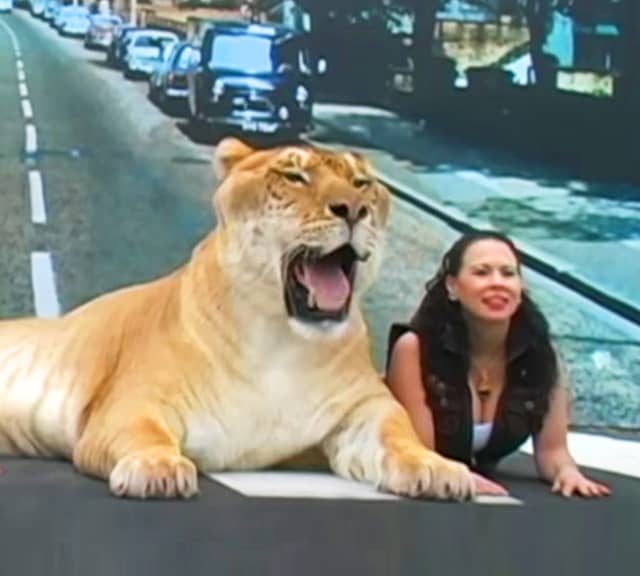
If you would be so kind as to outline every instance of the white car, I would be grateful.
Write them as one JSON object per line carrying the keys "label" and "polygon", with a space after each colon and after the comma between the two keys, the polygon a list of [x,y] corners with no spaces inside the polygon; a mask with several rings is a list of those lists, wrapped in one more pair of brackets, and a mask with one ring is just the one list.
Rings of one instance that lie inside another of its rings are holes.
{"label": "white car", "polygon": [[126,51],[126,56],[124,62],[124,73],[125,77],[130,78],[136,76],[149,76],[163,63],[174,44],[179,41],[179,37],[176,33],[168,31],[155,29],[142,29],[132,33],[127,44]]}
{"label": "white car", "polygon": [[46,4],[46,0],[31,0],[30,7],[31,13],[35,16],[43,18]]}
{"label": "white car", "polygon": [[63,6],[60,10],[55,20],[54,25],[62,35],[77,36],[85,36],[90,26],[89,14],[89,10],[86,6],[76,5],[78,6],[71,5],[69,6]]}
{"label": "white car", "polygon": [[13,0],[0,0],[0,12],[4,12],[7,13],[12,11],[13,7]]}

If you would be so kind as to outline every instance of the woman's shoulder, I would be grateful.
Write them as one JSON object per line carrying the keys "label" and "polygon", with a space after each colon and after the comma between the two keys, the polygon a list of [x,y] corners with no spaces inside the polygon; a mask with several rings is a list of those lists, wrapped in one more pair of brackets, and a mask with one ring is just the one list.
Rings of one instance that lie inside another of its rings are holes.
{"label": "woman's shoulder", "polygon": [[394,349],[403,351],[408,352],[415,352],[419,351],[420,347],[420,336],[416,333],[410,330],[408,330],[398,337],[395,343]]}

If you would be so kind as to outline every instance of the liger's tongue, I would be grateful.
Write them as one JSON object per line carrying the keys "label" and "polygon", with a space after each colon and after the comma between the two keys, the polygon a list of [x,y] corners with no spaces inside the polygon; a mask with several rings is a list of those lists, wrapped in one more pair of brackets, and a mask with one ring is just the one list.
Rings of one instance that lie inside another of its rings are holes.
{"label": "liger's tongue", "polygon": [[309,262],[301,264],[296,271],[297,280],[303,284],[313,296],[317,307],[325,311],[338,311],[344,307],[349,297],[351,288],[348,280],[340,266],[329,261],[321,261],[317,262]]}

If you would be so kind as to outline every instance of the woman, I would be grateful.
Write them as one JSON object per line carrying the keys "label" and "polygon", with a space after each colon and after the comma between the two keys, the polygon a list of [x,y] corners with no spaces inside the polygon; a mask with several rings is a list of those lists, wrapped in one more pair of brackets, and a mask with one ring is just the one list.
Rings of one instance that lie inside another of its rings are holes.
{"label": "woman", "polygon": [[575,493],[588,497],[608,495],[610,489],[581,475],[567,448],[569,398],[567,388],[561,383],[556,355],[550,341],[549,329],[545,318],[524,290],[519,256],[514,244],[506,237],[496,232],[479,232],[461,236],[445,255],[438,273],[428,282],[426,295],[408,326],[394,325],[391,330],[387,382],[396,397],[407,409],[417,433],[425,445],[448,457],[465,462],[479,471],[489,470],[503,457],[516,450],[529,436],[533,435],[536,466],[541,477],[551,483],[553,491],[568,497]]}

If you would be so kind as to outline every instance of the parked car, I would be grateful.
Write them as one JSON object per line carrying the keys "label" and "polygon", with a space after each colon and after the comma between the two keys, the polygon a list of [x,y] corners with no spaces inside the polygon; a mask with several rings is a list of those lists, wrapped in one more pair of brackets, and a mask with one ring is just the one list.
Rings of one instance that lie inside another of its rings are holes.
{"label": "parked car", "polygon": [[43,18],[46,4],[46,0],[32,0],[30,4],[30,10],[32,14],[36,17]]}
{"label": "parked car", "polygon": [[60,2],[57,0],[47,0],[45,6],[44,10],[43,15],[44,20],[51,23],[57,14],[61,6]]}
{"label": "parked car", "polygon": [[13,0],[0,0],[0,12],[8,13],[12,11],[13,9]]}
{"label": "parked car", "polygon": [[123,23],[115,28],[112,40],[107,50],[107,63],[112,66],[117,67],[121,67],[123,62],[124,56],[126,52],[126,43],[128,42],[130,34],[138,30],[142,30],[142,28],[129,24]]}
{"label": "parked car", "polygon": [[189,119],[196,131],[208,124],[219,130],[295,136],[309,128],[312,114],[312,72],[305,35],[283,26],[227,22],[209,24],[202,37],[200,63],[189,76]]}
{"label": "parked car", "polygon": [[152,73],[149,78],[149,98],[162,108],[177,104],[187,104],[188,90],[187,75],[200,63],[200,50],[189,42],[182,41],[174,44],[165,62]]}
{"label": "parked car", "polygon": [[84,47],[91,49],[107,49],[111,43],[113,38],[115,29],[122,23],[120,16],[113,14],[103,14],[99,13],[90,15],[90,22],[88,30],[85,36]]}
{"label": "parked car", "polygon": [[133,32],[127,42],[123,63],[124,76],[130,78],[149,75],[165,61],[173,44],[177,43],[180,39],[177,33],[151,28],[144,29]]}
{"label": "parked car", "polygon": [[86,6],[80,5],[69,5],[61,7],[54,21],[54,26],[62,36],[85,36],[89,28],[90,24],[89,16],[90,16],[89,10]]}

